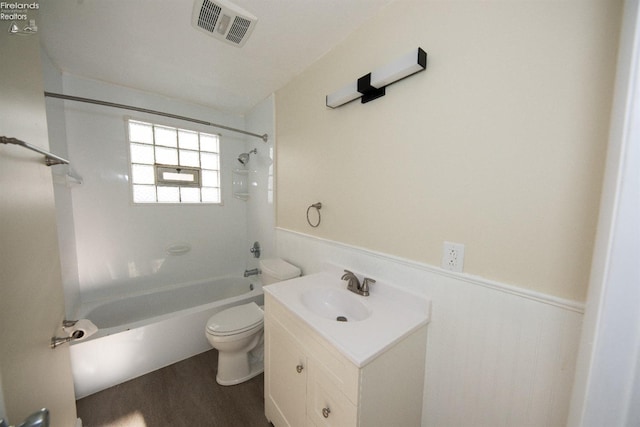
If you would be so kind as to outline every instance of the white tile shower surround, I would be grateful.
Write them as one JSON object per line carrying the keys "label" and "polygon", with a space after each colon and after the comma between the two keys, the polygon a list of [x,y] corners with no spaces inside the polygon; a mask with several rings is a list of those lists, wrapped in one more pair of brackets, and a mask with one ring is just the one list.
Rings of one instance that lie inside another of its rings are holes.
{"label": "white tile shower surround", "polygon": [[304,274],[322,271],[328,262],[404,288],[432,299],[432,314],[428,332],[425,390],[422,427],[463,426],[483,427],[565,426],[567,418],[584,306],[579,303],[462,274],[452,273],[430,266],[282,229],[276,229],[276,239],[279,256],[301,267]]}

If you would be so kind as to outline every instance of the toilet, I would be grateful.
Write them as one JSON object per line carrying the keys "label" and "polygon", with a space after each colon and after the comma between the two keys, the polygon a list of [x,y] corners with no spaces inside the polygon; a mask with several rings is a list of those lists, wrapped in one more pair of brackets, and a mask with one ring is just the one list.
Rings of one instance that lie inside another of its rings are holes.
{"label": "toilet", "polygon": [[[214,314],[208,321],[205,329],[207,340],[219,353],[218,358],[217,383],[224,386],[239,384],[252,378],[264,371],[263,351],[264,347],[264,311],[254,302],[232,307]],[[263,285],[266,285],[300,276],[301,270],[281,259],[267,259],[260,262],[261,277]]]}

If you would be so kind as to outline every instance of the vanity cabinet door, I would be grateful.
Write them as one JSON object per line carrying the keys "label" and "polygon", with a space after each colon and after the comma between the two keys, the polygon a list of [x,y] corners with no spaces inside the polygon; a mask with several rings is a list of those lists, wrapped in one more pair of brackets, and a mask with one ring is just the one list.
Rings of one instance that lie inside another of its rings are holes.
{"label": "vanity cabinet door", "polygon": [[296,339],[273,318],[265,325],[266,343],[266,361],[268,365],[266,371],[266,416],[276,427],[299,427],[305,425],[306,417],[306,405],[307,359]]}
{"label": "vanity cabinet door", "polygon": [[318,363],[314,360],[311,360],[310,372],[307,391],[307,415],[315,427],[353,427],[357,426],[357,409],[330,379],[326,374],[325,369]]}

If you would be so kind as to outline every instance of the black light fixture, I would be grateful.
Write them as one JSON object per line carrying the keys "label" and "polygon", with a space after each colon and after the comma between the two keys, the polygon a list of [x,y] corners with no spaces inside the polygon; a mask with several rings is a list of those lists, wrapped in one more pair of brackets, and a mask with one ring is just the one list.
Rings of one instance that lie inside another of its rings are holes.
{"label": "black light fixture", "polygon": [[361,103],[366,103],[385,95],[386,87],[415,73],[426,70],[427,53],[419,47],[409,53],[378,69],[361,77],[355,82],[351,83],[336,91],[326,96],[326,105],[331,108],[335,108],[345,104],[356,99],[361,98]]}

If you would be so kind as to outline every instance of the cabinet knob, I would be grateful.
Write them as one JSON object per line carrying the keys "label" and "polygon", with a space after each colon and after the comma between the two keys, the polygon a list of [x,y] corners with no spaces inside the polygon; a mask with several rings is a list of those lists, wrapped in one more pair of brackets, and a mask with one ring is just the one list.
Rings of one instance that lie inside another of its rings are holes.
{"label": "cabinet knob", "polygon": [[297,365],[296,367],[296,371],[299,373],[301,373],[302,372],[304,368],[303,365],[299,364],[301,365]]}
{"label": "cabinet knob", "polygon": [[328,418],[331,411],[330,412],[330,408],[326,407],[322,409],[322,413],[324,417],[324,418]]}

